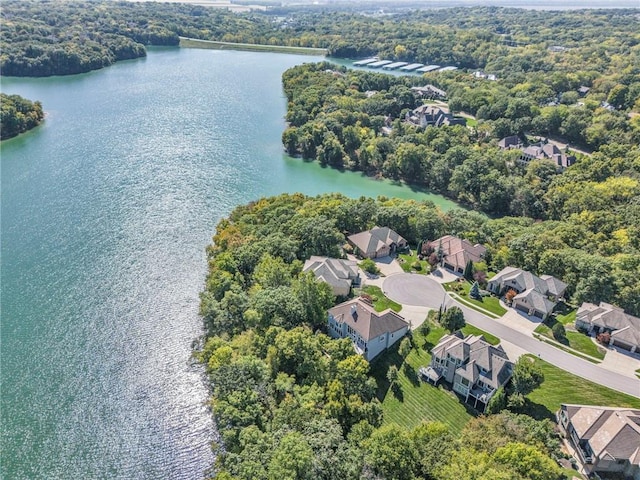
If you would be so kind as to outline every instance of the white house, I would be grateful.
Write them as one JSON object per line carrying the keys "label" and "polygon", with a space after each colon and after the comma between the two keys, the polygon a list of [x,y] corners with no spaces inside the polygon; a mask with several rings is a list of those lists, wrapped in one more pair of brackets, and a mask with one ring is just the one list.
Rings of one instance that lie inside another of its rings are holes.
{"label": "white house", "polygon": [[335,306],[328,311],[328,330],[331,337],[338,338],[350,338],[357,353],[363,355],[366,360],[370,361],[402,338],[407,332],[410,324],[401,316],[390,309],[377,313],[373,306],[360,296]]}

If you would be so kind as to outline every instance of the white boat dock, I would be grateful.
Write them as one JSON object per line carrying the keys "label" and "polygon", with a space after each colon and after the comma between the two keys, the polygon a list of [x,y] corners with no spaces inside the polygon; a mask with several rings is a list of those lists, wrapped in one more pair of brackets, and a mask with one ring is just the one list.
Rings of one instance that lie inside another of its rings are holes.
{"label": "white boat dock", "polygon": [[417,72],[419,72],[423,73],[433,71],[438,69],[441,68],[439,65],[429,65],[421,68],[417,69]]}
{"label": "white boat dock", "polygon": [[393,70],[406,65],[409,63],[407,62],[396,62],[384,66],[381,68],[389,70]]}
{"label": "white boat dock", "polygon": [[372,58],[370,58],[354,62],[353,65],[356,66],[364,66],[374,62],[378,62],[376,61],[380,60],[376,57]]}
{"label": "white boat dock", "polygon": [[458,69],[458,67],[452,66],[445,66],[447,67],[440,68],[438,71],[440,72],[453,71]]}
{"label": "white boat dock", "polygon": [[412,71],[417,69],[423,66],[423,64],[419,63],[411,63],[413,64],[409,64],[400,68],[400,70],[405,71]]}
{"label": "white boat dock", "polygon": [[392,61],[388,60],[382,60],[372,63],[365,65],[370,68],[379,68],[385,65],[387,65],[393,63]]}

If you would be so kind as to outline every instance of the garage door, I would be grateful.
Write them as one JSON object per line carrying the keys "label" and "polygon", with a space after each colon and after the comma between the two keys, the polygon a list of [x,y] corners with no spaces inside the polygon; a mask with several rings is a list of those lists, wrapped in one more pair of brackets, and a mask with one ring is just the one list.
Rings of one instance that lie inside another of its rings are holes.
{"label": "garage door", "polygon": [[614,340],[613,345],[620,348],[627,350],[631,350],[631,347],[628,345],[624,343]]}
{"label": "garage door", "polygon": [[528,309],[527,307],[520,304],[517,304],[515,308],[520,311],[528,315]]}
{"label": "garage door", "polygon": [[534,311],[534,316],[538,318],[542,319],[544,318],[544,314],[542,312],[535,310]]}

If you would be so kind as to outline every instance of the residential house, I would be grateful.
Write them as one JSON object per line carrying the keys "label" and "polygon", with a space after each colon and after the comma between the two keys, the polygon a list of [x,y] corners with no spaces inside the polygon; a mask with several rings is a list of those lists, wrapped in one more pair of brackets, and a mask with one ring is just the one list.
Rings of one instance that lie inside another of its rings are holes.
{"label": "residential house", "polygon": [[472,245],[467,239],[461,239],[451,235],[447,235],[428,243],[427,248],[437,253],[441,260],[441,265],[446,268],[454,272],[462,274],[468,262],[480,262],[486,254],[486,248],[479,244]]}
{"label": "residential house", "polygon": [[390,309],[378,313],[370,303],[361,297],[358,297],[335,306],[328,311],[328,333],[335,338],[350,338],[357,353],[364,356],[367,361],[371,360],[401,339],[407,332],[410,326],[404,318]]}
{"label": "residential house", "polygon": [[505,294],[510,288],[518,294],[512,299],[512,305],[515,309],[528,315],[544,320],[551,314],[558,300],[562,298],[568,285],[553,276],[545,275],[539,277],[527,271],[513,267],[506,267],[488,281],[488,290],[500,296]]}
{"label": "residential house", "polygon": [[445,91],[438,88],[430,84],[420,87],[412,87],[411,90],[416,93],[421,97],[424,97],[432,99],[438,99],[442,100],[446,99],[447,95]]}
{"label": "residential house", "polygon": [[503,138],[498,142],[498,146],[503,150],[518,149],[522,147],[522,142],[517,135],[514,135]]}
{"label": "residential house", "polygon": [[366,258],[375,258],[387,256],[393,253],[397,250],[406,248],[408,245],[406,240],[396,232],[387,227],[380,227],[376,226],[370,230],[362,232],[349,236],[348,240],[357,250],[357,254]]}
{"label": "residential house", "polygon": [[640,352],[640,318],[625,313],[622,308],[602,302],[598,305],[584,302],[578,309],[575,323],[576,327],[587,330],[591,333],[596,333],[609,332],[611,336],[610,341],[610,345],[618,347],[634,352]]}
{"label": "residential house", "polygon": [[488,74],[482,71],[477,71],[473,74],[475,78],[484,79],[486,79],[492,81],[496,81],[498,77],[494,74]]}
{"label": "residential house", "polygon": [[606,474],[614,473],[628,479],[640,480],[640,409],[562,404],[556,416],[559,425],[574,448],[578,457],[588,475],[599,474],[606,478]]}
{"label": "residential house", "polygon": [[357,262],[352,260],[339,259],[317,256],[313,256],[304,263],[303,272],[312,271],[317,278],[322,281],[329,284],[335,296],[348,296],[351,290],[351,285],[360,285],[360,277]]}
{"label": "residential house", "polygon": [[465,125],[467,121],[463,118],[458,118],[453,116],[446,108],[432,105],[423,105],[418,107],[411,112],[407,112],[405,119],[407,122],[420,127],[424,127],[433,126],[438,127],[446,125],[448,126],[457,125]]}
{"label": "residential house", "polygon": [[518,160],[521,164],[527,164],[531,161],[536,159],[543,160],[551,160],[558,169],[562,170],[574,164],[576,160],[575,156],[565,154],[555,145],[547,143],[540,143],[531,145],[522,150],[522,152]]}
{"label": "residential house", "polygon": [[577,91],[581,97],[583,97],[587,95],[589,93],[590,89],[589,87],[585,86],[580,86]]}
{"label": "residential house", "polygon": [[499,387],[504,386],[512,375],[513,365],[501,346],[493,346],[484,339],[482,335],[470,335],[465,338],[459,330],[453,334],[444,336],[432,350],[430,367],[420,369],[420,374],[428,381],[436,383],[442,378],[453,385],[453,390],[465,398],[465,402],[472,403],[474,407],[484,412],[489,401]]}

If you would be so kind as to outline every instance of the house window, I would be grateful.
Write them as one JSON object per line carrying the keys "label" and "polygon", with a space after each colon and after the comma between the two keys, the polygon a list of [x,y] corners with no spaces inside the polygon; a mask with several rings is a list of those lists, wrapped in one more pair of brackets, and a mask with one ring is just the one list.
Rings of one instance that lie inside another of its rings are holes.
{"label": "house window", "polygon": [[384,335],[382,335],[379,340],[381,344],[382,343],[383,343],[385,339]]}
{"label": "house window", "polygon": [[465,378],[461,378],[461,384],[465,386],[468,386],[469,384],[469,380]]}

